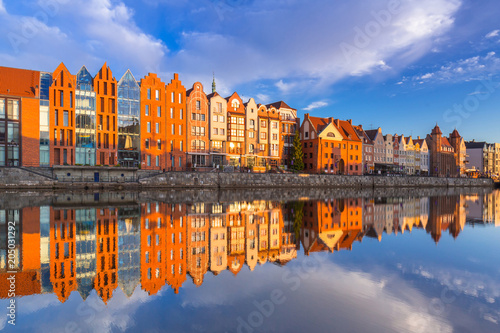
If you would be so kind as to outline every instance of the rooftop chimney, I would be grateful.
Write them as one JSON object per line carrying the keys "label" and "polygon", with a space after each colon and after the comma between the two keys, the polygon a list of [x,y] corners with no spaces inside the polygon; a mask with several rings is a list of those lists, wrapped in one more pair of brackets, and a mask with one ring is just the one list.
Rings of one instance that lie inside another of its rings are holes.
{"label": "rooftop chimney", "polygon": [[329,123],[333,123],[334,119],[333,117],[329,117],[328,120]]}
{"label": "rooftop chimney", "polygon": [[348,121],[351,126],[352,124],[352,119],[349,119]]}

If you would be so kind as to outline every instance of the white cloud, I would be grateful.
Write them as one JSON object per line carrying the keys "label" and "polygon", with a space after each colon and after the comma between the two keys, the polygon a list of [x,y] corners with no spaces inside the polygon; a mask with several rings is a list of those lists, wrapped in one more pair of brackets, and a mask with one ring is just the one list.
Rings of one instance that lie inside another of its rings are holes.
{"label": "white cloud", "polygon": [[423,75],[417,75],[408,80],[411,82],[423,83],[434,82],[442,83],[455,82],[464,82],[484,79],[491,75],[500,74],[500,59],[495,52],[490,52],[483,56],[476,56],[452,62],[442,66],[434,72],[427,73]]}
{"label": "white cloud", "polygon": [[6,11],[5,7],[3,3],[3,0],[0,0],[0,14],[5,13]]}
{"label": "white cloud", "polygon": [[263,94],[261,93],[256,95],[256,102],[259,103],[263,104],[267,104],[269,103],[271,99],[269,95]]}
{"label": "white cloud", "polygon": [[494,30],[492,31],[485,36],[487,38],[491,38],[499,36],[500,32],[500,30]]}
{"label": "white cloud", "polygon": [[46,2],[38,0],[38,6],[34,5],[35,13],[33,17],[8,14],[2,19],[3,23],[0,27],[0,34],[6,36],[10,43],[4,43],[0,48],[0,60],[3,65],[51,71],[62,61],[66,64],[70,71],[75,72],[83,65],[87,65],[90,71],[94,73],[101,67],[104,62],[108,61],[115,75],[119,77],[129,68],[141,72],[136,74],[137,79],[146,74],[147,68],[163,62],[167,49],[163,42],[145,33],[137,27],[133,19],[133,12],[121,2],[112,2],[108,0],[93,0],[89,1],[79,0],[54,2],[54,7],[47,6]]}
{"label": "white cloud", "polygon": [[[347,77],[377,74],[383,75],[407,66],[435,48],[441,37],[453,27],[454,17],[461,5],[461,0],[401,0],[398,10],[386,21],[379,24],[373,13],[387,12],[387,0],[374,0],[367,3],[362,0],[354,0],[340,4],[326,0],[318,0],[313,3],[296,1],[226,1],[213,6],[206,6],[202,19],[185,26],[180,34],[174,29],[176,48],[173,53],[162,40],[147,33],[136,24],[133,10],[122,1],[100,0],[76,0],[63,2],[55,15],[51,16],[37,35],[21,45],[19,54],[14,54],[8,45],[0,46],[0,61],[5,65],[10,66],[51,70],[62,60],[75,72],[85,63],[94,73],[106,60],[118,78],[130,67],[138,79],[150,71],[170,76],[173,71],[180,73],[184,82],[200,81],[209,87],[212,70],[217,73],[218,91],[229,94],[239,84],[264,80],[274,81],[281,94],[300,91],[321,95],[322,89]],[[21,17],[11,15],[0,28],[0,33],[5,35],[10,31],[22,31]],[[169,0],[162,3],[174,6],[176,10],[190,12],[189,2],[175,3]],[[375,26],[376,32],[370,32],[366,45],[356,44],[360,30],[365,36]],[[353,46],[355,51],[347,56],[341,46],[347,44]],[[167,21],[167,25],[180,23]],[[238,15],[243,10],[246,15]],[[152,19],[160,19],[153,14]],[[40,5],[45,1],[37,0]]]}
{"label": "white cloud", "polygon": [[328,106],[328,103],[324,101],[317,101],[310,104],[305,108],[303,109],[306,111],[310,111],[315,109],[320,108],[327,106]]}

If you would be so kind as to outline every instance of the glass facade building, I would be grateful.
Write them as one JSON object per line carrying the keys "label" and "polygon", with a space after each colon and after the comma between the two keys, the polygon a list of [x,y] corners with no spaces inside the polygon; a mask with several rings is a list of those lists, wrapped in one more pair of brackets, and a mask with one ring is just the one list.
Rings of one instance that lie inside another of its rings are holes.
{"label": "glass facade building", "polygon": [[50,164],[50,146],[49,139],[50,141],[49,128],[50,123],[49,120],[49,89],[52,84],[52,73],[42,72],[40,74],[40,166],[48,167]]}
{"label": "glass facade building", "polygon": [[84,65],[77,74],[77,80],[75,93],[76,139],[76,144],[75,163],[78,165],[95,165],[96,151],[96,95],[93,88],[93,79]]}
{"label": "glass facade building", "polygon": [[129,297],[132,295],[136,287],[140,284],[141,278],[141,253],[139,244],[141,239],[140,224],[140,216],[141,212],[139,206],[134,207],[120,208],[118,212],[119,219],[118,222],[118,263],[118,284],[125,294]]}
{"label": "glass facade building", "polygon": [[138,167],[140,164],[140,87],[131,72],[128,69],[118,83],[118,162],[121,166],[130,167]]}
{"label": "glass facade building", "polygon": [[94,287],[94,281],[96,269],[96,208],[90,208],[88,209],[79,209],[75,210],[76,238],[76,275],[78,290],[83,300],[85,300],[90,294]]}

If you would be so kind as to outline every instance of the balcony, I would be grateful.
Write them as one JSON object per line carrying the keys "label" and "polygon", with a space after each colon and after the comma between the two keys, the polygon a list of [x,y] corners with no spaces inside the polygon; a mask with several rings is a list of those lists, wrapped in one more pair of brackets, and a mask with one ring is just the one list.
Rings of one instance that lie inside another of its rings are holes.
{"label": "balcony", "polygon": [[214,145],[214,142],[211,142],[210,145],[210,153],[219,154],[225,154],[226,152],[226,143],[224,142],[223,141],[221,145]]}

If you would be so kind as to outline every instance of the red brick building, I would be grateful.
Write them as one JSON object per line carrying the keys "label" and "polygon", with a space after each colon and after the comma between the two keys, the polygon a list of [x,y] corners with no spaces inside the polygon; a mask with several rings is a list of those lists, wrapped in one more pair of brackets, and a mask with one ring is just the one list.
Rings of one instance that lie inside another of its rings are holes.
{"label": "red brick building", "polygon": [[105,62],[94,78],[94,88],[96,95],[96,153],[96,165],[117,165],[118,128],[117,121],[117,81],[113,75],[109,67]]}
{"label": "red brick building", "polygon": [[195,167],[204,167],[209,166],[209,150],[210,144],[209,139],[209,107],[207,97],[203,90],[203,86],[200,82],[196,82],[191,89],[186,92],[186,103],[187,115],[186,119],[187,123],[186,125],[188,162],[188,166]]}
{"label": "red brick building", "polygon": [[166,85],[166,128],[167,150],[169,158],[168,159],[167,166],[169,170],[181,170],[185,169],[187,156],[186,149],[187,149],[186,122],[186,90],[179,78],[176,72],[170,83]]}
{"label": "red brick building", "polygon": [[39,94],[40,72],[13,68],[0,67],[0,166],[39,166],[40,123],[39,110]]}
{"label": "red brick building", "polygon": [[140,84],[141,88],[141,126],[141,165],[143,169],[158,170],[165,170],[167,167],[167,137],[166,133],[167,131],[165,105],[165,85],[156,74],[150,73],[142,79]]}
{"label": "red brick building", "polygon": [[51,161],[50,166],[57,165],[74,165],[75,161],[75,102],[75,96],[76,78],[69,71],[62,62],[53,73],[53,80],[49,92],[51,100],[49,109],[50,119],[50,149]]}

